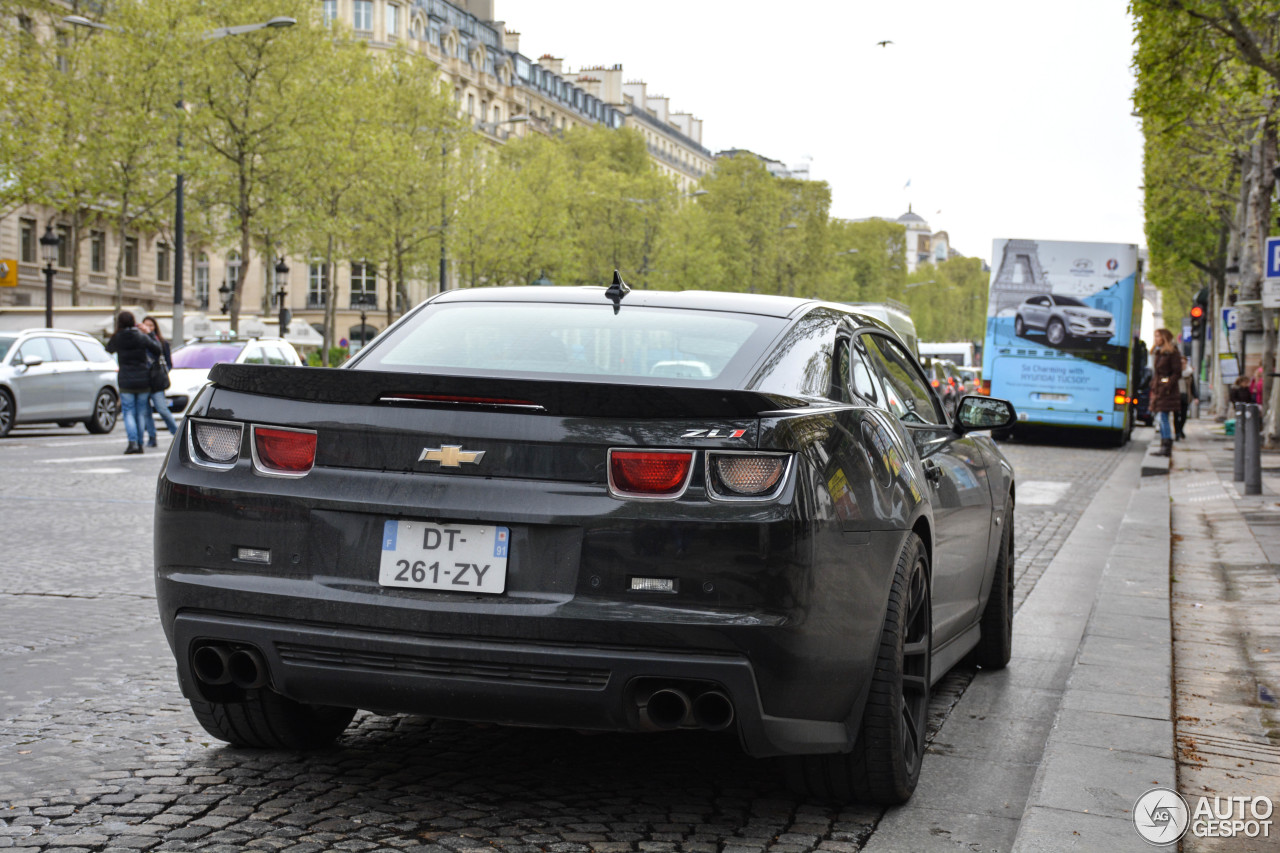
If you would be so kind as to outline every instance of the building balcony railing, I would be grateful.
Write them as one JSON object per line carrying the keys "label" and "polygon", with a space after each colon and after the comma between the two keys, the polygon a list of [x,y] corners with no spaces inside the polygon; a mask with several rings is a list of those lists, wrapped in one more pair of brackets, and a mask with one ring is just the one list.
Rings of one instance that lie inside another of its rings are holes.
{"label": "building balcony railing", "polygon": [[353,292],[350,297],[350,306],[352,309],[361,308],[377,307],[377,298],[376,293],[365,293]]}

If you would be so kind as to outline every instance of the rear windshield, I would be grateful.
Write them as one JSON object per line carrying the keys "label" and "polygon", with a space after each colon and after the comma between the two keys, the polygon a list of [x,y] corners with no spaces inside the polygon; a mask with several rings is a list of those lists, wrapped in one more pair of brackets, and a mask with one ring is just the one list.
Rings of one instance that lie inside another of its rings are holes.
{"label": "rear windshield", "polygon": [[215,364],[234,362],[244,347],[244,343],[217,343],[215,344],[190,344],[173,351],[173,368],[211,369]]}
{"label": "rear windshield", "polygon": [[615,315],[612,304],[595,305],[485,302],[435,305],[373,344],[353,368],[408,372],[472,373],[482,375],[552,374],[574,378],[650,378],[657,382],[713,382],[730,370],[726,380],[737,382],[765,345],[786,323],[780,318],[753,315],[625,306]]}

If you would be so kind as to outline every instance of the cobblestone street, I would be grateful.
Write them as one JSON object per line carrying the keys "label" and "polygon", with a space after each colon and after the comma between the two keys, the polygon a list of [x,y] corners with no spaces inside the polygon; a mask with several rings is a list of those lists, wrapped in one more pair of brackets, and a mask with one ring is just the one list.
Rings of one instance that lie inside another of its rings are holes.
{"label": "cobblestone street", "polygon": [[[88,851],[127,850],[446,851],[710,853],[858,851],[874,833],[883,810],[873,807],[833,808],[799,799],[784,787],[776,763],[743,757],[732,737],[703,734],[628,736],[480,726],[361,712],[334,749],[310,754],[266,753],[227,748],[200,729],[176,685],[173,662],[157,621],[151,575],[152,500],[161,453],[122,457],[123,436],[91,437],[78,430],[18,430],[0,445],[0,499],[6,507],[6,554],[0,604],[0,846]],[[1016,602],[1022,603],[1122,454],[1118,450],[1019,443],[1001,445],[1018,470]],[[933,703],[933,731],[972,679],[984,677],[961,667],[939,683]]]}

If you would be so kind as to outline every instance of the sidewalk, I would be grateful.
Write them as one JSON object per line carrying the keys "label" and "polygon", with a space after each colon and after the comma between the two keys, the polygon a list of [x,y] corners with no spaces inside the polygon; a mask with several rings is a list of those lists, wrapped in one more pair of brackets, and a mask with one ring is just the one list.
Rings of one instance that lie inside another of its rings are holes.
{"label": "sidewalk", "polygon": [[[1170,482],[1174,534],[1172,604],[1175,644],[1176,728],[1180,791],[1194,807],[1200,796],[1265,796],[1280,805],[1280,604],[1280,453],[1263,453],[1263,495],[1245,497],[1243,483],[1233,483],[1233,443],[1218,424],[1206,419],[1188,423],[1188,440],[1176,444]],[[1256,851],[1280,849],[1280,816],[1274,816],[1271,838],[1185,838],[1184,851]]]}

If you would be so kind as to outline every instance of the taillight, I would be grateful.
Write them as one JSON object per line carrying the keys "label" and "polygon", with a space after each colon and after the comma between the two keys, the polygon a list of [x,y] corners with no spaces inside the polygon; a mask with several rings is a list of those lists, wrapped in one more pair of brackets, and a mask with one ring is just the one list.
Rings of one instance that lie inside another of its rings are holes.
{"label": "taillight", "polygon": [[189,419],[190,441],[188,447],[191,460],[196,464],[225,470],[234,467],[240,453],[243,430],[243,425],[238,423]]}
{"label": "taillight", "polygon": [[1114,400],[1115,408],[1120,409],[1127,405],[1130,401],[1127,396],[1127,389],[1121,388],[1117,388],[1115,391]]}
{"label": "taillight", "polygon": [[694,452],[689,451],[609,450],[609,489],[615,496],[656,499],[674,499],[683,494],[691,477]]}
{"label": "taillight", "polygon": [[936,388],[940,387],[940,381],[936,379],[935,379],[931,381],[931,383],[932,387]]}
{"label": "taillight", "polygon": [[990,396],[991,390],[991,384],[990,380],[982,380],[979,391],[980,394],[986,396]]}
{"label": "taillight", "polygon": [[317,435],[314,431],[261,426],[255,425],[252,429],[252,446],[255,471],[269,476],[298,477],[305,476],[313,467],[316,453]]}
{"label": "taillight", "polygon": [[714,498],[730,500],[739,499],[767,499],[776,496],[783,486],[790,458],[790,454],[733,453],[718,453],[710,450],[707,455],[707,484],[709,494]]}

